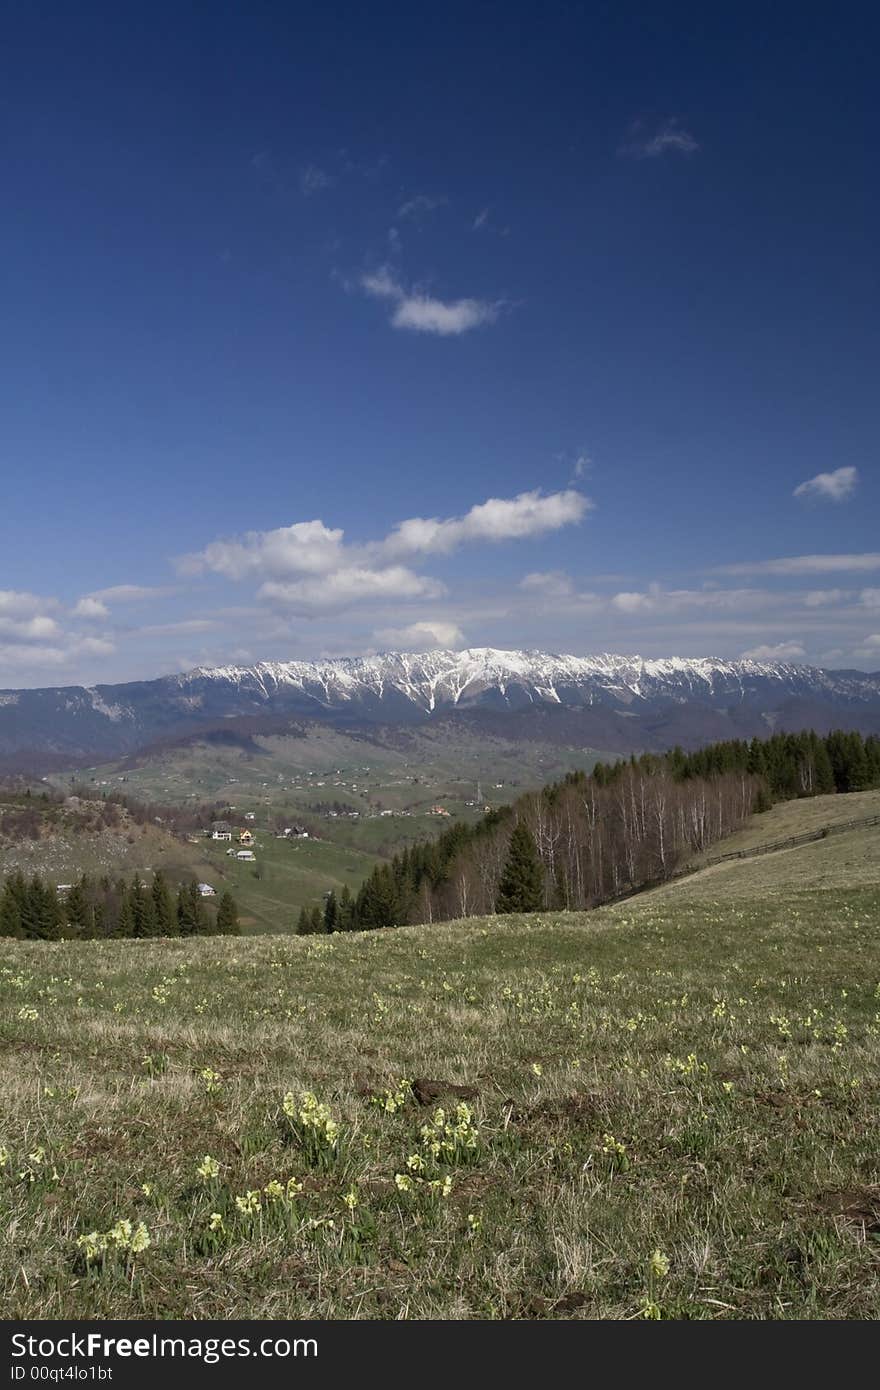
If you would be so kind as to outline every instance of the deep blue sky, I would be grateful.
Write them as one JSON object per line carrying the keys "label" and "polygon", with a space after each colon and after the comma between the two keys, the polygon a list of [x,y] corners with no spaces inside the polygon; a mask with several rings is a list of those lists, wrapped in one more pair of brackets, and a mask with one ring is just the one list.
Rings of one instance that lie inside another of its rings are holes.
{"label": "deep blue sky", "polygon": [[[877,9],[852,5],[443,5],[32,3],[6,3],[0,89],[3,186],[0,411],[4,487],[0,523],[0,686],[114,680],[193,664],[445,644],[736,656],[765,650],[835,666],[880,667],[878,376]],[[542,494],[403,547],[380,544],[406,518],[463,518],[479,503]],[[215,542],[318,520],[339,536],[312,552],[301,532],[208,551]]]}

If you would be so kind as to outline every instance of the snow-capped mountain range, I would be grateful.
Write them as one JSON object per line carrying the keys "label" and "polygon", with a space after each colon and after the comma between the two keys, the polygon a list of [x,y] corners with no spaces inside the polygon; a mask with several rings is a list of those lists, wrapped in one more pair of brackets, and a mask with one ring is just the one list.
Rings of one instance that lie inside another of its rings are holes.
{"label": "snow-capped mountain range", "polygon": [[[283,718],[345,724],[415,724],[449,715],[494,716],[517,714],[516,727],[527,737],[529,712],[541,719],[543,737],[550,728],[567,738],[608,748],[666,747],[671,740],[694,745],[708,738],[746,736],[779,727],[859,727],[869,732],[880,727],[880,673],[834,671],[776,662],[674,657],[654,660],[607,654],[587,657],[479,648],[421,653],[390,653],[312,662],[290,661],[196,669],[147,682],[0,692],[0,756],[21,758],[30,753],[78,759],[125,754],[161,738],[178,737],[228,720]],[[551,712],[567,715],[554,725]]]}

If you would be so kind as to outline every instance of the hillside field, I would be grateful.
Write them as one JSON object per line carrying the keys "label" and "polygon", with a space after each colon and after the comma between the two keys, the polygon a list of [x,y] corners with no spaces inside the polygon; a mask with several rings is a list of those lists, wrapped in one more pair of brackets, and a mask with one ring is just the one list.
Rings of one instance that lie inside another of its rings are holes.
{"label": "hillside field", "polygon": [[498,918],[323,938],[84,943],[3,942],[0,972],[2,1227],[0,1291],[7,1318],[874,1318],[880,1315],[880,1167],[875,1136],[880,1081],[880,868],[854,886],[815,887],[816,849],[841,847],[844,836],[804,848],[797,883],[739,893],[737,875],[786,857],[736,863],[714,896],[693,879],[591,914]]}

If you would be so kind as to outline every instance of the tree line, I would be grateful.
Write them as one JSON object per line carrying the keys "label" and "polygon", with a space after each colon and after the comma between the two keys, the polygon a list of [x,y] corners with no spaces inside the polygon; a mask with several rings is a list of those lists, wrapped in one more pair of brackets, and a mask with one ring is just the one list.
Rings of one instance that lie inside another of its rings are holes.
{"label": "tree line", "polygon": [[737,829],[754,812],[768,809],[775,801],[880,787],[880,737],[837,731],[823,737],[809,731],[760,739],[723,741],[688,754],[678,747],[663,755],[646,754],[610,763],[598,762],[590,774],[580,771],[487,815],[474,826],[454,825],[436,840],[413,845],[374,869],[358,892],[326,893],[323,907],[303,907],[298,925],[299,933],[360,930],[502,912],[590,908],[670,877],[684,861]]}
{"label": "tree line", "polygon": [[64,892],[38,874],[28,878],[19,871],[6,877],[0,897],[0,936],[40,940],[142,938],[239,934],[238,910],[233,896],[225,891],[217,901],[216,910],[203,899],[195,880],[180,886],[175,894],[159,870],[148,886],[136,873],[130,882],[103,877],[96,879],[84,874]]}

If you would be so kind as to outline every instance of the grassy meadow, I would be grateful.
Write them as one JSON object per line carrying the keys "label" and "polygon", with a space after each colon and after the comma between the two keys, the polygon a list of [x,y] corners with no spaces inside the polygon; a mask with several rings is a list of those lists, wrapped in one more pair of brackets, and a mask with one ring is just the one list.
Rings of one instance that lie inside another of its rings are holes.
{"label": "grassy meadow", "polygon": [[498,918],[329,938],[214,938],[187,942],[3,943],[0,955],[0,1202],[0,1296],[7,1318],[872,1318],[880,1315],[880,1164],[876,1127],[880,1085],[880,875],[858,887],[813,888],[805,866],[799,884],[755,894],[692,892],[697,879],[591,914]]}

